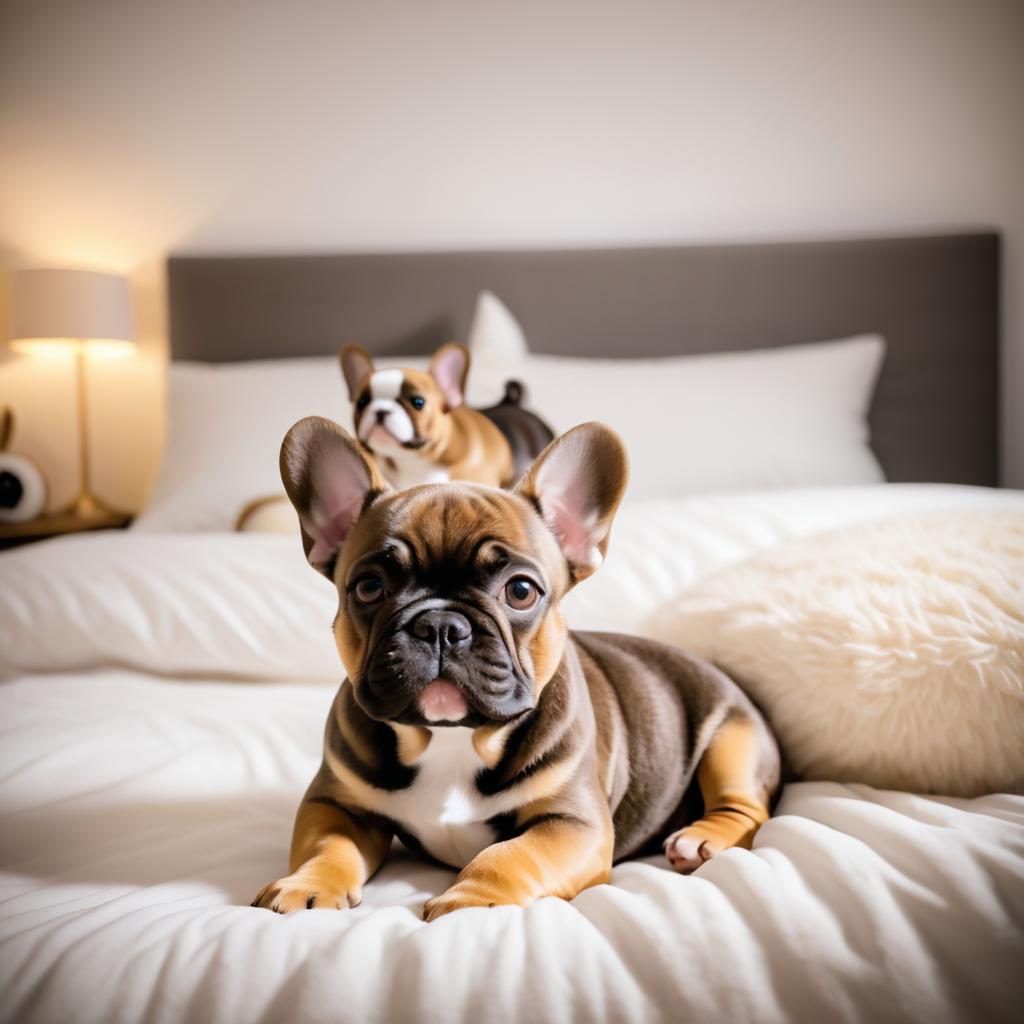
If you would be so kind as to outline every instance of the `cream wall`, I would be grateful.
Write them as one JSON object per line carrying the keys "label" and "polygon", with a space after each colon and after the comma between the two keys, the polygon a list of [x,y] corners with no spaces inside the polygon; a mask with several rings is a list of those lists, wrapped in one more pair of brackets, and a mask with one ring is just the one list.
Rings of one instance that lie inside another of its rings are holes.
{"label": "cream wall", "polygon": [[[0,17],[0,262],[77,264],[132,273],[137,286],[142,347],[138,357],[97,367],[94,397],[98,486],[109,501],[133,507],[142,499],[158,449],[160,370],[164,349],[162,261],[167,251],[350,250],[829,237],[995,225],[1005,232],[1004,470],[1006,481],[1024,487],[1024,101],[1024,5],[1017,0],[742,0],[700,3],[280,2],[3,0]],[[22,421],[19,449],[39,457],[55,484],[55,503],[74,489],[70,367],[17,360],[0,367],[0,401],[13,403]]]}

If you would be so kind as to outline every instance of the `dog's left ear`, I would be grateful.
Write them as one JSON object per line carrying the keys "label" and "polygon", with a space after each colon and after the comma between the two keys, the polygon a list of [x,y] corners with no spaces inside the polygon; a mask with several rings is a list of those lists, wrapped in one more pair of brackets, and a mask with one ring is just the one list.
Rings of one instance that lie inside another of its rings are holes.
{"label": "dog's left ear", "polygon": [[310,564],[321,573],[328,576],[336,556],[360,516],[376,497],[390,489],[372,460],[367,458],[356,443],[339,425],[325,418],[312,416],[299,421],[288,432],[283,442],[280,455],[280,472],[287,494],[298,514],[305,553]]}
{"label": "dog's left ear", "polygon": [[540,454],[515,490],[536,506],[557,540],[569,565],[573,582],[578,582],[600,567],[607,549],[612,521],[625,491],[628,478],[628,457],[623,442],[613,430],[599,422],[589,422],[573,428],[556,439]]}
{"label": "dog's left ear", "polygon": [[440,347],[434,354],[430,362],[429,371],[440,389],[449,410],[454,409],[463,404],[467,377],[470,363],[469,351],[464,345],[457,343],[449,343]]}
{"label": "dog's left ear", "polygon": [[348,345],[341,350],[340,355],[341,368],[348,387],[350,400],[354,402],[358,396],[359,390],[366,377],[374,372],[374,364],[368,353],[360,347],[355,345]]}

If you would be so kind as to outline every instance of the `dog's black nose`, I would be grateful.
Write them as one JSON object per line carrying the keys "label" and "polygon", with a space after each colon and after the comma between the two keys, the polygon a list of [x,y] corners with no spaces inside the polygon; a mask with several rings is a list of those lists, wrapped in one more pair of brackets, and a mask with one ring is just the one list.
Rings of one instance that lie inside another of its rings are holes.
{"label": "dog's black nose", "polygon": [[459,612],[446,609],[430,609],[419,614],[410,625],[410,631],[418,638],[438,646],[443,650],[465,644],[472,637],[472,627],[470,621]]}
{"label": "dog's black nose", "polygon": [[377,422],[383,424],[387,416],[387,410],[378,409],[376,412]]}

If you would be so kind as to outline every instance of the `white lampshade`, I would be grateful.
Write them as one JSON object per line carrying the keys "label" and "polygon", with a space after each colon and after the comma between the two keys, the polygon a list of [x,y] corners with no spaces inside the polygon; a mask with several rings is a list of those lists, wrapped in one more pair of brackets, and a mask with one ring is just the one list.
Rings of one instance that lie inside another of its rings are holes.
{"label": "white lampshade", "polygon": [[121,276],[92,271],[59,269],[29,269],[15,272],[12,281],[10,335],[12,342],[78,341],[128,342],[133,338],[132,306],[129,282]]}

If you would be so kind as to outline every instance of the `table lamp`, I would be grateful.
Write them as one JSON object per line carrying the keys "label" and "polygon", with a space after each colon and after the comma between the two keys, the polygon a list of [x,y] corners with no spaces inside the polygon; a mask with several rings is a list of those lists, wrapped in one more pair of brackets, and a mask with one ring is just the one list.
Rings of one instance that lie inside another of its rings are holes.
{"label": "table lamp", "polygon": [[80,475],[79,493],[66,512],[83,519],[107,515],[113,512],[91,493],[88,451],[88,356],[126,354],[133,350],[132,308],[129,282],[124,277],[99,272],[64,269],[29,269],[15,272],[12,279],[10,326],[11,347],[20,352],[41,353],[72,349],[76,358]]}

